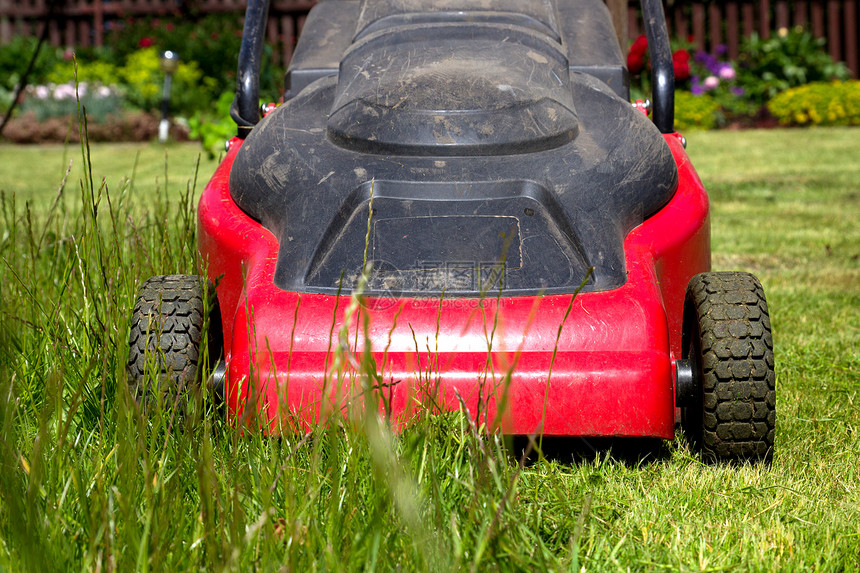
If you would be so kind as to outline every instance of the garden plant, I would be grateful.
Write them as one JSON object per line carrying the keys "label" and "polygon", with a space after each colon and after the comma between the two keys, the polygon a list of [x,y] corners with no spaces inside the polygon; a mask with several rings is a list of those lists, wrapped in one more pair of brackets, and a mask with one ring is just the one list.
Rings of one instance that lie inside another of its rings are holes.
{"label": "garden plant", "polygon": [[[730,61],[725,45],[716,46],[713,53],[695,49],[692,37],[674,42],[673,58],[676,86],[676,119],[679,129],[709,129],[731,125],[751,126],[766,119],[769,112],[783,125],[855,125],[860,122],[857,112],[860,101],[857,96],[857,81],[852,79],[844,64],[833,61],[824,50],[824,40],[799,27],[780,29],[766,40],[754,34],[743,42],[738,61]],[[633,79],[631,89],[634,99],[648,97],[650,90],[647,71],[649,65],[647,42],[641,35],[630,46],[627,57],[627,65]],[[772,106],[769,101],[788,91],[799,95],[782,97]],[[804,91],[801,87],[808,84],[823,86]]]}
{"label": "garden plant", "polygon": [[[164,76],[159,63],[161,51],[172,50],[180,55],[180,63],[173,79],[171,112],[175,119],[174,138],[198,138],[211,155],[223,150],[223,124],[229,123],[229,115],[217,103],[223,94],[235,91],[236,57],[241,39],[241,21],[232,14],[214,14],[200,17],[129,18],[111,21],[104,48],[55,48],[43,46],[28,79],[28,87],[12,120],[2,135],[9,141],[26,143],[59,142],[78,139],[74,123],[74,85],[83,85],[83,102],[89,115],[90,137],[93,141],[148,140],[156,135]],[[19,36],[0,50],[0,109],[5,111],[11,103],[15,88],[37,45],[37,39]],[[262,93],[268,101],[275,101],[280,97],[283,69],[271,64],[271,49],[263,53],[265,73],[261,77]]]}
{"label": "garden plant", "polygon": [[[183,61],[176,75],[172,109],[177,121],[173,137],[198,139],[212,158],[223,151],[223,144],[233,131],[228,109],[235,82],[235,59],[241,39],[240,22],[230,14],[185,18],[170,17],[113,20],[105,48],[69,49],[43,48],[35,64],[26,94],[4,136],[8,141],[27,142],[77,140],[69,95],[76,80],[85,86],[84,102],[90,117],[90,138],[94,141],[141,140],[155,138],[162,77],[157,55],[166,48],[178,52]],[[786,125],[855,125],[860,122],[857,81],[850,79],[845,65],[832,61],[823,48],[824,40],[799,27],[776,29],[767,39],[754,34],[743,43],[737,62],[727,58],[725,46],[716,46],[711,53],[694,49],[694,37],[673,41],[677,96],[676,117],[679,128],[709,129],[731,125],[781,124]],[[35,38],[17,37],[0,51],[0,110],[8,108],[18,80],[36,45]],[[627,60],[634,99],[649,96],[647,43],[643,35],[630,44]],[[271,65],[272,52],[264,49],[261,82],[263,102],[277,102],[282,92],[283,69]],[[781,97],[771,106],[770,101],[787,91],[798,95]],[[807,84],[820,85],[829,85],[795,92]]]}

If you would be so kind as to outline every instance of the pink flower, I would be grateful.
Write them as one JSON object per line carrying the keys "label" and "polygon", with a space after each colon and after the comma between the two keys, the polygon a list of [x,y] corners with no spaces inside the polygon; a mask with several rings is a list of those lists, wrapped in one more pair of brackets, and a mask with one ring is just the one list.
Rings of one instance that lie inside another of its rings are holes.
{"label": "pink flower", "polygon": [[719,86],[720,80],[715,76],[708,76],[703,83],[705,90],[712,90]]}
{"label": "pink flower", "polygon": [[719,78],[725,80],[730,81],[734,79],[736,75],[735,70],[731,66],[727,64],[720,69],[719,74]]}

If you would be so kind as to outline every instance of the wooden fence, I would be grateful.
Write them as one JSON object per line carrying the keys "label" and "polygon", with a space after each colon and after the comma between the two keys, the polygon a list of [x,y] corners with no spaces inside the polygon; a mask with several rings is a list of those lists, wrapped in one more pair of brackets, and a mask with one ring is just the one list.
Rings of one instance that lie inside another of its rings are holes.
{"label": "wooden fence", "polygon": [[[846,62],[855,78],[860,70],[858,56],[860,17],[859,0],[666,0],[667,22],[672,36],[691,37],[699,48],[710,50],[721,44],[727,45],[729,57],[737,58],[742,39],[754,32],[766,37],[779,29],[798,25],[810,30],[816,36],[826,38],[828,51],[835,60]],[[243,11],[247,0],[57,0],[55,14],[49,23],[49,40],[54,45],[86,46],[103,44],[107,27],[114,20],[130,16],[181,14],[191,7],[197,13]],[[276,46],[282,63],[288,62],[308,9],[314,0],[272,0],[267,34],[269,42]],[[47,0],[0,0],[0,44],[7,43],[15,35],[40,35],[49,12]],[[638,0],[629,0],[627,8],[627,38],[635,38],[642,29]],[[608,0],[611,5],[617,5],[618,1]]]}
{"label": "wooden fence", "polygon": [[[199,14],[234,12],[240,15],[244,13],[247,0],[56,0],[51,18],[50,0],[0,0],[0,46],[9,42],[12,37],[19,35],[40,36],[44,29],[44,21],[48,20],[48,39],[53,46],[103,46],[107,31],[115,20],[131,17],[182,15],[190,13]],[[288,63],[308,10],[315,4],[315,0],[271,0],[267,36],[269,42],[276,47],[276,63]]]}

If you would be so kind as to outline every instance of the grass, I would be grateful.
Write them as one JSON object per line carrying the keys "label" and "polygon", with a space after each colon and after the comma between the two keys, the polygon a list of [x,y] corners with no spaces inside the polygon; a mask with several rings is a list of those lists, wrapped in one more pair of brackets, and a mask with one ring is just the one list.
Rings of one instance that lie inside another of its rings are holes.
{"label": "grass", "polygon": [[[164,187],[166,177],[170,185],[170,176],[175,176],[174,189],[182,189],[193,174],[199,157],[201,180],[206,180],[216,168],[217,161],[208,159],[197,144],[177,144],[168,146],[146,143],[94,144],[91,149],[94,181],[98,187],[103,180],[111,191],[119,190],[126,178],[132,187],[137,187],[138,202],[145,204],[145,195]],[[8,194],[16,193],[19,199],[32,201],[35,207],[46,207],[53,200],[65,172],[72,163],[67,192],[74,193],[85,173],[82,165],[80,148],[75,144],[68,146],[57,144],[17,146],[0,144],[0,151],[4,159],[0,165],[0,189]]]}
{"label": "grass", "polygon": [[[857,130],[814,130],[689,133],[689,152],[711,193],[714,268],[755,271],[765,286],[773,318],[778,374],[778,430],[776,454],[772,466],[703,465],[681,440],[652,449],[644,459],[604,450],[576,461],[540,459],[522,468],[497,437],[476,433],[459,413],[430,416],[395,436],[370,417],[278,439],[238,433],[193,411],[181,426],[170,426],[167,410],[144,420],[124,389],[127,327],[137,284],[151,274],[194,271],[195,263],[193,200],[213,166],[202,164],[194,187],[197,148],[177,145],[164,154],[162,147],[95,146],[92,151],[92,181],[77,170],[86,154],[74,149],[0,147],[0,187],[4,192],[0,230],[0,570],[435,570],[855,570],[860,549],[860,400],[860,168]],[[69,157],[76,162],[62,195],[52,208]]]}

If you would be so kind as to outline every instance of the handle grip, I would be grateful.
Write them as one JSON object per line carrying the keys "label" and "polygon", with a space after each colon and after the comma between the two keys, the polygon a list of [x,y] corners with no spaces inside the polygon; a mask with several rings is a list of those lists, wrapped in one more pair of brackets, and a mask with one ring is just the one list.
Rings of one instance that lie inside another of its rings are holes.
{"label": "handle grip", "polygon": [[267,23],[269,7],[269,0],[249,0],[246,11],[243,34],[238,63],[236,95],[231,106],[230,113],[238,128],[238,137],[244,139],[250,131],[260,120],[259,95],[259,80],[265,29]]}
{"label": "handle grip", "polygon": [[650,57],[651,67],[652,102],[653,106],[652,117],[655,124],[662,133],[674,133],[674,73],[671,47],[665,17],[662,0],[641,0],[641,4]]}

